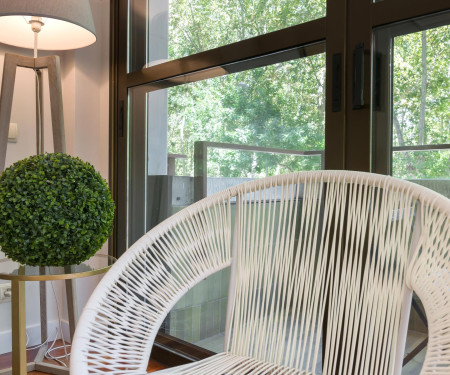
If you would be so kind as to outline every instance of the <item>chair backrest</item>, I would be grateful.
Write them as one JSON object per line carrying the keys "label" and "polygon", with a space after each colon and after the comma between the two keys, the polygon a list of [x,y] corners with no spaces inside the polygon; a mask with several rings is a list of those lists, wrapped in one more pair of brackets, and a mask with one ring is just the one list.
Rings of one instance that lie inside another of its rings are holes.
{"label": "chair backrest", "polygon": [[126,369],[131,373],[143,369],[158,328],[167,313],[187,290],[210,274],[231,265],[231,275],[226,334],[226,351],[304,371],[321,371],[325,374],[400,374],[406,336],[412,290],[422,299],[429,322],[429,346],[423,372],[448,371],[450,360],[450,254],[450,201],[426,188],[386,176],[355,172],[321,171],[296,173],[253,181],[211,196],[175,215],[148,233],[127,252],[104,278],[90,300],[77,327],[72,363],[91,364],[90,373],[101,373],[101,368]]}
{"label": "chair backrest", "polygon": [[[389,374],[401,370],[411,299],[411,288],[415,288],[423,300],[428,315],[436,308],[440,327],[449,330],[449,270],[450,212],[448,200],[424,188],[390,177],[354,172],[312,172],[287,175],[260,180],[237,188],[238,203],[237,228],[239,239],[235,248],[235,280],[229,350],[234,353],[306,371],[322,371],[326,374]],[[449,347],[440,347],[439,354],[443,355]],[[434,340],[430,337],[430,349]]]}

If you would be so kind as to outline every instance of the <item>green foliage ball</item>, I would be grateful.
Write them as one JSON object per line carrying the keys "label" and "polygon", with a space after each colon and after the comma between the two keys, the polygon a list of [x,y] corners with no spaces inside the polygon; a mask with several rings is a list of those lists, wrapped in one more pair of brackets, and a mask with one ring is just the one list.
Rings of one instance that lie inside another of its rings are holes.
{"label": "green foliage ball", "polygon": [[48,153],[31,157],[17,162],[5,170],[0,177],[0,249],[11,259],[22,264],[37,266],[60,266],[80,263],[94,255],[102,246],[111,233],[115,206],[106,182],[91,164],[65,154],[52,154]]}

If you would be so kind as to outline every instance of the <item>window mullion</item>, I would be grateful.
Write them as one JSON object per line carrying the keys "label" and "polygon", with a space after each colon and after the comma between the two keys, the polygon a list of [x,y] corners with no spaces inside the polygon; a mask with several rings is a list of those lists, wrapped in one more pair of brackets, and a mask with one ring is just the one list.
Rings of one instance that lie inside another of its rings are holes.
{"label": "window mullion", "polygon": [[[347,81],[345,68],[347,57],[345,52],[346,48],[346,41],[345,37],[347,16],[346,4],[346,0],[329,0],[327,3],[327,16],[326,53],[326,116],[325,125],[326,129],[325,134],[325,169],[345,169],[345,115],[346,97],[345,93]],[[333,100],[340,102],[340,106],[333,108]],[[335,66],[333,70],[333,63]]]}

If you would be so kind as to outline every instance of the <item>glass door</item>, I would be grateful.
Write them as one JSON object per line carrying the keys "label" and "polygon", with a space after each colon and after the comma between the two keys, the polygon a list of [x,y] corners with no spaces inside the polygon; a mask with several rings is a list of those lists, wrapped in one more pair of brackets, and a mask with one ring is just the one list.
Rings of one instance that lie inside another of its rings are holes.
{"label": "glass door", "polygon": [[[203,197],[239,182],[276,173],[322,168],[359,170],[390,174],[442,187],[448,179],[448,85],[444,57],[449,55],[445,31],[437,36],[430,31],[448,25],[447,7],[442,1],[399,0],[334,0],[254,1],[117,0],[113,3],[112,47],[113,64],[112,79],[112,167],[117,214],[113,245],[114,254],[119,256],[141,235],[173,213]],[[159,345],[164,356],[171,355],[187,341],[218,351],[223,316],[218,306],[224,302],[227,276],[223,275],[201,285],[175,307],[162,330],[172,335]],[[426,33],[426,53],[409,39],[416,33],[421,46],[424,29]],[[422,80],[421,65],[424,54],[428,80]],[[426,88],[426,101],[419,94],[423,84]],[[210,327],[198,328],[199,318]],[[179,346],[163,350],[173,341]],[[190,360],[204,358],[200,355],[191,355]],[[439,14],[420,20],[417,16]],[[422,130],[417,134],[417,117]],[[374,71],[373,82],[370,78],[371,67]]]}
{"label": "glass door", "polygon": [[395,25],[377,29],[374,34],[375,48],[374,54],[373,107],[374,153],[374,171],[413,181],[450,197],[450,102],[449,98],[450,86],[450,13],[446,12],[432,17],[425,17]]}
{"label": "glass door", "polygon": [[[450,198],[450,53],[450,13],[446,12],[432,16],[424,17],[401,23],[377,28],[374,33],[372,113],[373,141],[373,171],[380,173],[387,174],[414,182],[436,191]],[[420,300],[414,295],[412,303],[403,373],[412,374],[419,374],[425,357],[428,333],[426,317]]]}
{"label": "glass door", "polygon": [[[231,64],[158,83],[135,87],[129,90],[128,167],[128,246],[160,222],[196,201],[231,186],[257,178],[294,171],[323,169],[324,160],[325,86],[325,57],[323,43],[288,50],[254,59]],[[163,333],[214,352],[223,351],[229,273],[228,269],[213,275],[188,292],[172,310],[161,329]]]}

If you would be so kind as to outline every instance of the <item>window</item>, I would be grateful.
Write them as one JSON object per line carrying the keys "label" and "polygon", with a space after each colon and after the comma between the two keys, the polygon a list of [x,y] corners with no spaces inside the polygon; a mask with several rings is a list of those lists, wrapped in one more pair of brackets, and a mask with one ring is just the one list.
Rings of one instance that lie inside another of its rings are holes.
{"label": "window", "polygon": [[[404,178],[430,178],[430,174],[426,167],[415,168],[420,160],[431,161],[436,179],[448,178],[448,129],[448,110],[445,106],[445,87],[439,85],[448,75],[448,51],[436,56],[435,49],[448,48],[448,17],[447,8],[441,1],[401,0],[364,1],[359,0],[275,1],[206,1],[116,0],[113,9],[113,104],[112,113],[113,137],[112,168],[118,213],[113,247],[116,255],[122,254],[128,246],[154,225],[189,203],[239,180],[297,169],[347,169],[391,173]],[[198,358],[210,354],[183,341],[195,343],[214,351],[216,343],[204,341],[220,333],[223,304],[226,273],[202,285],[219,285],[211,290],[203,286],[203,298],[193,292],[178,304],[163,327],[166,333],[159,345],[182,348],[184,358]],[[420,93],[422,74],[410,81],[409,65],[418,74],[423,49],[418,50],[426,29],[427,46],[428,88],[435,93],[425,99],[425,135],[419,140],[413,129],[417,117],[420,121]],[[185,324],[201,306],[211,315],[212,330],[206,335]],[[395,112],[402,133],[395,133],[393,118]],[[430,69],[444,55],[441,70]],[[408,52],[409,45],[414,45],[417,51]],[[408,26],[406,20],[415,20]]]}
{"label": "window", "polygon": [[191,55],[218,47],[254,37],[323,17],[326,12],[326,0],[270,0],[266,1],[232,0],[130,0],[128,4],[129,8],[129,30],[128,71],[140,70],[143,66],[150,66],[167,61]]}
{"label": "window", "polygon": [[450,83],[450,27],[449,25],[394,37],[394,51],[393,81],[393,142],[392,175],[403,178],[440,179],[448,179],[450,175],[450,105],[449,101]]}
{"label": "window", "polygon": [[376,50],[374,56],[375,91],[373,108],[375,139],[379,141],[374,148],[374,164],[379,172],[390,173],[394,176],[411,180],[438,191],[444,195],[450,196],[450,110],[448,94],[450,90],[450,12],[445,12],[432,17],[424,17],[413,20],[379,28],[375,33]]}
{"label": "window", "polygon": [[[450,110],[448,97],[450,77],[450,12],[432,15],[377,28],[374,33],[375,49],[373,55],[373,106],[373,167],[376,172],[388,174],[415,182],[450,197]],[[409,347],[408,363],[404,367],[404,371],[415,373],[421,368],[416,365],[424,360],[428,332],[426,317],[419,299],[414,294],[410,323]]]}
{"label": "window", "polygon": [[[279,53],[221,67],[202,74],[201,79],[186,84],[155,90],[148,84],[130,90],[129,163],[127,241],[129,246],[155,225],[197,200],[229,187],[255,178],[298,170],[322,169],[324,160],[324,118],[325,57],[323,53],[307,55],[321,50],[307,47],[284,51]],[[229,269],[211,276],[189,291],[175,306],[162,327],[162,332],[214,352],[223,350],[229,274]],[[167,81],[159,84],[170,86],[174,83]],[[210,324],[202,325],[207,320]]]}

